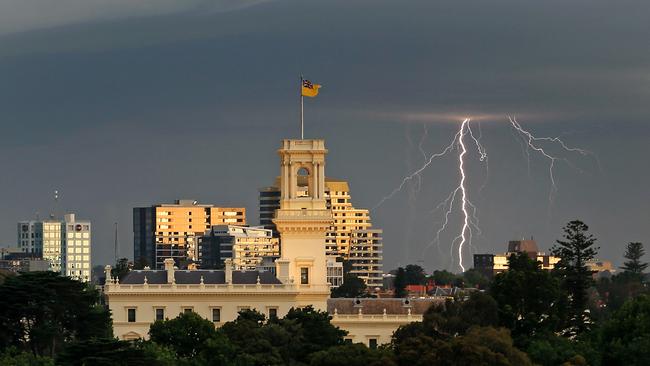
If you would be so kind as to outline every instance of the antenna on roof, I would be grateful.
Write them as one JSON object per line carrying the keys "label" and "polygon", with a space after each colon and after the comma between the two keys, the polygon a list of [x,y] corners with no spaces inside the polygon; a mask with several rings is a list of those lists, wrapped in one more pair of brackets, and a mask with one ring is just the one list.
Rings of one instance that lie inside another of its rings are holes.
{"label": "antenna on roof", "polygon": [[54,219],[56,217],[56,213],[58,206],[59,195],[59,191],[58,190],[54,190],[54,205],[52,211],[49,216],[50,216],[50,219]]}

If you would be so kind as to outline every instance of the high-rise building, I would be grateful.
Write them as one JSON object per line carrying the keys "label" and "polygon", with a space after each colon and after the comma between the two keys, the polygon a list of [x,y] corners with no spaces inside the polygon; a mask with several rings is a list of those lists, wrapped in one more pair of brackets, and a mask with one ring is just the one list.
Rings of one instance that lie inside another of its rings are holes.
{"label": "high-rise building", "polygon": [[50,219],[39,221],[22,221],[18,223],[18,244],[23,253],[46,260],[49,264],[49,269],[67,276],[84,281],[89,281],[91,277],[90,271],[91,267],[91,223],[87,221],[77,221],[74,214],[66,214],[63,220]]}
{"label": "high-rise building", "polygon": [[223,262],[226,258],[231,258],[234,266],[236,270],[256,270],[265,258],[268,262],[279,258],[280,254],[279,238],[273,237],[272,230],[266,229],[262,227],[250,227],[231,225],[214,225],[205,235],[199,243],[199,255],[201,264],[201,268],[222,268]]}
{"label": "high-rise building", "polygon": [[42,241],[43,229],[43,225],[42,221],[22,221],[18,223],[17,232],[18,236],[17,243],[22,252],[29,254],[35,257],[39,257],[42,255],[43,245]]}
{"label": "high-rise building", "polygon": [[76,219],[74,214],[66,214],[62,223],[62,247],[65,251],[63,269],[66,276],[84,281],[90,281],[91,277],[91,223],[88,221],[81,221]]}
{"label": "high-rise building", "polygon": [[208,204],[200,204],[194,200],[177,200],[172,204],[159,204],[148,207],[133,208],[134,248],[134,258],[137,267],[149,266],[160,269],[164,268],[164,258],[173,258],[178,266],[185,267],[199,261],[198,241],[201,236],[214,225],[246,225],[245,208],[241,207],[237,208],[218,207]]}
{"label": "high-rise building", "polygon": [[43,250],[42,257],[50,262],[50,267],[52,271],[63,273],[64,263],[64,247],[62,243],[63,241],[63,222],[52,220],[47,221],[43,221],[42,225],[43,229]]}
{"label": "high-rise building", "polygon": [[383,287],[383,269],[382,271],[383,255],[382,230],[376,229],[368,229],[364,230],[356,230],[351,232],[349,250],[347,256],[350,266],[350,273],[355,275],[365,281],[368,287]]}
{"label": "high-rise building", "polygon": [[[379,287],[383,285],[382,277],[383,253],[382,230],[372,228],[369,210],[356,208],[352,205],[349,186],[348,182],[325,177],[324,195],[327,209],[331,210],[334,221],[330,229],[326,234],[326,255],[332,257],[339,257],[350,262],[350,272],[363,279],[368,286]],[[276,211],[280,205],[280,198],[279,177],[273,186],[263,188],[259,190],[259,215],[260,225],[275,231],[273,220]],[[306,178],[298,175],[297,180],[304,188],[298,190],[297,195],[305,195],[307,191]]]}

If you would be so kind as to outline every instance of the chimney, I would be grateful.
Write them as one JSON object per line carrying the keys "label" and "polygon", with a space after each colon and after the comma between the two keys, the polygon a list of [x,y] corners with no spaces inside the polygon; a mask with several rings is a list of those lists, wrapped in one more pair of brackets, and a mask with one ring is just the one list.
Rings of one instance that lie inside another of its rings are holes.
{"label": "chimney", "polygon": [[232,282],[232,260],[231,258],[227,258],[224,262],[225,266],[225,283],[227,284],[231,284]]}
{"label": "chimney", "polygon": [[288,284],[289,282],[289,267],[290,261],[287,259],[278,259],[275,261],[276,267],[276,276],[280,282],[284,284]]}
{"label": "chimney", "polygon": [[171,258],[166,258],[164,261],[164,267],[167,272],[167,283],[171,284],[175,282],[174,279],[174,260]]}

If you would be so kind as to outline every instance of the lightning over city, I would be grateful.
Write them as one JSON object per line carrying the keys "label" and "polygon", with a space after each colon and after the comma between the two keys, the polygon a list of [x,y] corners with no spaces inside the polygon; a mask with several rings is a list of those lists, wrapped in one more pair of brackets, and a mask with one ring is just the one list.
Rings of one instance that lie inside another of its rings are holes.
{"label": "lightning over city", "polygon": [[[486,178],[489,174],[488,157],[487,150],[481,142],[482,133],[475,134],[470,123],[470,119],[466,118],[461,123],[451,142],[441,151],[426,157],[424,164],[412,173],[403,178],[400,184],[387,195],[382,198],[374,208],[377,208],[403,190],[407,184],[412,183],[416,186],[416,192],[422,188],[422,172],[432,165],[433,161],[451,154],[457,152],[458,185],[453,188],[443,201],[436,205],[431,214],[443,210],[441,224],[437,229],[433,238],[423,249],[422,258],[433,245],[438,248],[438,254],[443,257],[443,251],[441,245],[441,235],[449,229],[451,215],[458,213],[461,218],[461,223],[457,233],[449,243],[449,259],[452,268],[456,267],[464,272],[466,268],[464,262],[464,255],[473,249],[473,239],[482,232],[479,226],[479,208],[470,200],[469,191],[472,184],[467,171],[468,144],[472,145],[480,162],[486,167]],[[549,161],[548,173],[551,187],[548,198],[550,208],[558,189],[555,173],[556,161],[564,161],[569,163],[566,158],[556,156],[543,146],[546,143],[554,144],[568,153],[577,153],[584,156],[593,154],[586,150],[570,146],[558,137],[538,137],[522,127],[516,118],[508,116],[509,126],[514,130],[514,135],[522,145],[529,170],[530,166],[531,151],[536,152]],[[419,153],[426,154],[423,149],[423,142],[429,131],[425,128],[425,134],[421,139],[418,147]],[[478,191],[480,193],[487,184],[487,178]]]}

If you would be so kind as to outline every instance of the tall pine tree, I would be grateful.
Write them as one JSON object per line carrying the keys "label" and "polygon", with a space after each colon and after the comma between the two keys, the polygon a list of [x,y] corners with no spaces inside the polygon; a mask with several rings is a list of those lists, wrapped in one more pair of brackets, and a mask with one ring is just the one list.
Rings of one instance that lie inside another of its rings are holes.
{"label": "tall pine tree", "polygon": [[593,246],[596,240],[592,235],[587,233],[589,227],[579,220],[570,221],[564,228],[564,240],[557,240],[557,244],[551,250],[551,254],[561,259],[555,266],[555,271],[560,277],[569,296],[568,323],[567,332],[569,336],[580,334],[589,328],[590,318],[587,310],[588,296],[587,291],[593,282],[592,273],[587,266],[587,262],[595,257],[599,248]]}
{"label": "tall pine tree", "polygon": [[621,268],[622,270],[630,275],[641,278],[644,272],[648,266],[648,263],[641,262],[641,258],[644,256],[645,252],[642,243],[638,242],[631,242],[626,246],[626,251],[624,256],[627,260]]}

